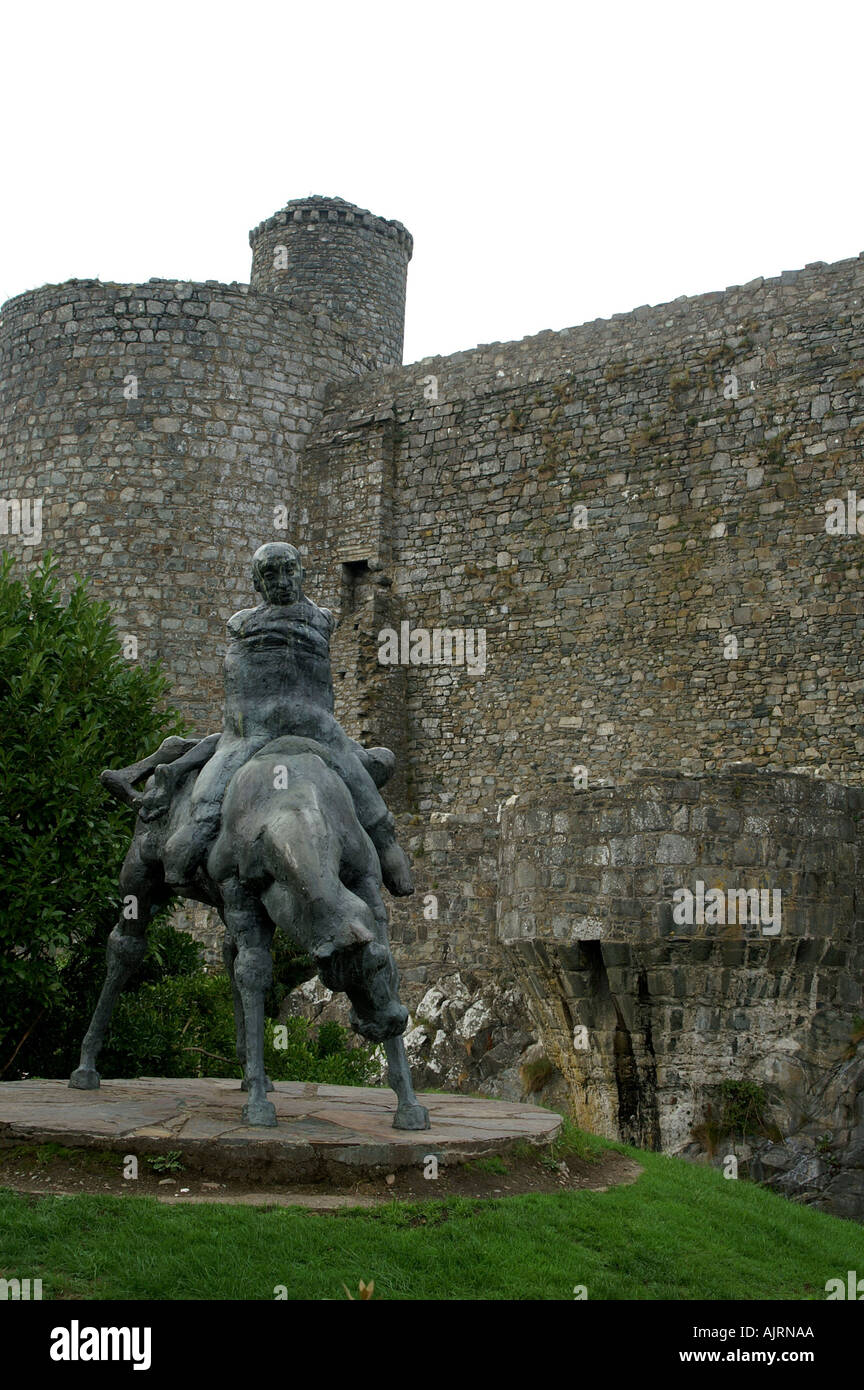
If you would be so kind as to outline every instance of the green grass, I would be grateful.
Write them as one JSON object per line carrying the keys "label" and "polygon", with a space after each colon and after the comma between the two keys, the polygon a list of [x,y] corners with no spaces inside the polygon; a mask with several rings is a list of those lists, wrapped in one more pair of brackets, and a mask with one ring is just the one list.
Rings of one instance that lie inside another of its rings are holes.
{"label": "green grass", "polygon": [[572,1157],[591,1163],[599,1162],[609,1150],[641,1156],[637,1150],[630,1150],[625,1145],[612,1142],[577,1128],[572,1121],[565,1117],[561,1130],[551,1145],[546,1146],[546,1152],[556,1162]]}
{"label": "green grass", "polygon": [[486,1157],[481,1157],[474,1160],[466,1161],[462,1166],[468,1171],[489,1173],[495,1175],[506,1175],[510,1170],[508,1164],[498,1155],[493,1155]]}
{"label": "green grass", "polygon": [[480,1201],[463,1198],[321,1214],[294,1208],[255,1209],[225,1205],[163,1206],[149,1198],[65,1197],[30,1198],[0,1190],[0,1276],[42,1278],[45,1298],[169,1299],[272,1299],[276,1285],[286,1285],[290,1299],[345,1299],[342,1283],[355,1291],[360,1280],[374,1279],[376,1299],[571,1300],[574,1285],[585,1284],[589,1300],[825,1299],[825,1281],[864,1268],[864,1229],[789,1202],[744,1181],[725,1181],[717,1171],[615,1145],[646,1166],[638,1183],[601,1193],[589,1191]]}

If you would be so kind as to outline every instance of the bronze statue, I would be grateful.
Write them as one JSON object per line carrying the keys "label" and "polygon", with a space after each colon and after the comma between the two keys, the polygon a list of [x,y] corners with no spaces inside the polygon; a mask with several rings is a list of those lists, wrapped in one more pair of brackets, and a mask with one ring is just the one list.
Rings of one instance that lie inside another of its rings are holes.
{"label": "bronze statue", "polygon": [[[398,973],[389,948],[381,879],[395,896],[413,893],[409,862],[395,839],[394,822],[377,790],[391,776],[396,761],[388,748],[365,749],[346,735],[334,717],[328,642],[335,620],[303,595],[301,556],[291,544],[269,543],[253,556],[253,581],[263,602],[230,618],[225,670],[224,730],[201,740],[166,739],[156,752],[131,767],[101,774],[104,786],[139,812],[135,833],[121,873],[121,895],[136,904],[136,916],[123,914],[108,939],[108,975],[69,1086],[93,1090],[100,1084],[95,1065],[115,1000],[145,952],[147,922],[175,893],[216,907],[227,928],[222,952],[234,991],[237,1049],[249,1098],[242,1115],[250,1124],[276,1124],[275,1109],[264,1093],[272,1087],[263,1069],[264,997],[272,979],[271,942],[276,926],[315,959],[325,986],[346,992],[352,1002],[352,1025],[364,1038],[385,1043],[390,1083],[397,1094],[396,1128],[428,1128],[428,1114],[413,1094],[402,1039],[408,1014],[398,997]],[[151,772],[143,797],[134,785]]]}

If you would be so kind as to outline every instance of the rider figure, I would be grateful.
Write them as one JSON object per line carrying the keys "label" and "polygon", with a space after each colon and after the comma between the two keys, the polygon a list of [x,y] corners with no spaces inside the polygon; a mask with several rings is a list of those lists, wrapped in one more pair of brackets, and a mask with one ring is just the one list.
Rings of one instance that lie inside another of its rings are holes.
{"label": "rider figure", "polygon": [[168,838],[163,852],[166,880],[175,885],[191,882],[218,832],[223,797],[231,776],[268,742],[287,735],[305,736],[324,744],[334,756],[337,769],[351,792],[359,820],[378,851],[384,882],[393,895],[403,896],[414,892],[408,860],[395,838],[394,821],[377,790],[391,772],[395,761],[387,749],[366,750],[346,735],[334,716],[329,641],[335,622],[331,613],[310,601],[302,592],[303,570],[298,550],[280,541],[261,546],[252,558],[253,584],[264,601],[255,608],[239,611],[228,622],[229,642],[224,665],[224,731],[201,740],[173,761],[161,763],[155,769],[153,787],[144,795],[140,812],[145,821],[165,815],[178,780],[192,769],[201,768],[190,799],[190,818]]}

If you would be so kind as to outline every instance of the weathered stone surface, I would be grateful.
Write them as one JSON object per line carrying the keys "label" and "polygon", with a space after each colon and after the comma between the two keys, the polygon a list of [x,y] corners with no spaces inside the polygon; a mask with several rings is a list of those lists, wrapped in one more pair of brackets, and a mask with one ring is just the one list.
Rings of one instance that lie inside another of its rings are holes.
{"label": "weathered stone surface", "polygon": [[[404,1044],[416,1086],[478,1093],[507,1100],[549,1105],[564,1111],[569,1102],[563,1077],[546,1055],[522,993],[517,986],[455,972],[418,995],[418,987],[402,984],[401,993],[406,999],[414,1001]],[[334,1020],[347,1027],[349,1011],[341,995],[333,995],[316,979],[298,987],[286,1000],[280,1017],[301,1016],[316,1024]],[[382,1053],[380,1079],[385,1078],[385,1065]]]}
{"label": "weathered stone surface", "polygon": [[561,1116],[537,1108],[463,1096],[427,1096],[432,1126],[422,1134],[392,1129],[395,1103],[390,1092],[373,1088],[277,1083],[270,1095],[277,1108],[278,1125],[269,1130],[238,1124],[239,1083],[230,1080],[141,1078],[127,1081],[107,1081],[95,1092],[70,1091],[65,1081],[23,1081],[0,1084],[0,1144],[58,1142],[69,1147],[89,1147],[139,1155],[164,1152],[168,1140],[190,1170],[222,1177],[268,1176],[275,1181],[316,1181],[327,1177],[386,1173],[403,1166],[420,1165],[430,1153],[446,1164],[470,1156],[504,1152],[517,1138],[540,1144],[551,1140],[561,1127]]}

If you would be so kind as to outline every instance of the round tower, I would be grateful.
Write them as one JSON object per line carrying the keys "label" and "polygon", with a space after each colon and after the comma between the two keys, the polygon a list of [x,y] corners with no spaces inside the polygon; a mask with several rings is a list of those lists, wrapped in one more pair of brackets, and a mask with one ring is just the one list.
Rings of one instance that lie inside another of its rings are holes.
{"label": "round tower", "polygon": [[337,197],[312,196],[292,201],[249,233],[253,256],[251,275],[251,291],[288,298],[296,309],[325,316],[334,329],[350,337],[379,366],[402,364],[402,355],[407,267],[413,248],[412,236],[400,222],[380,218]]}

